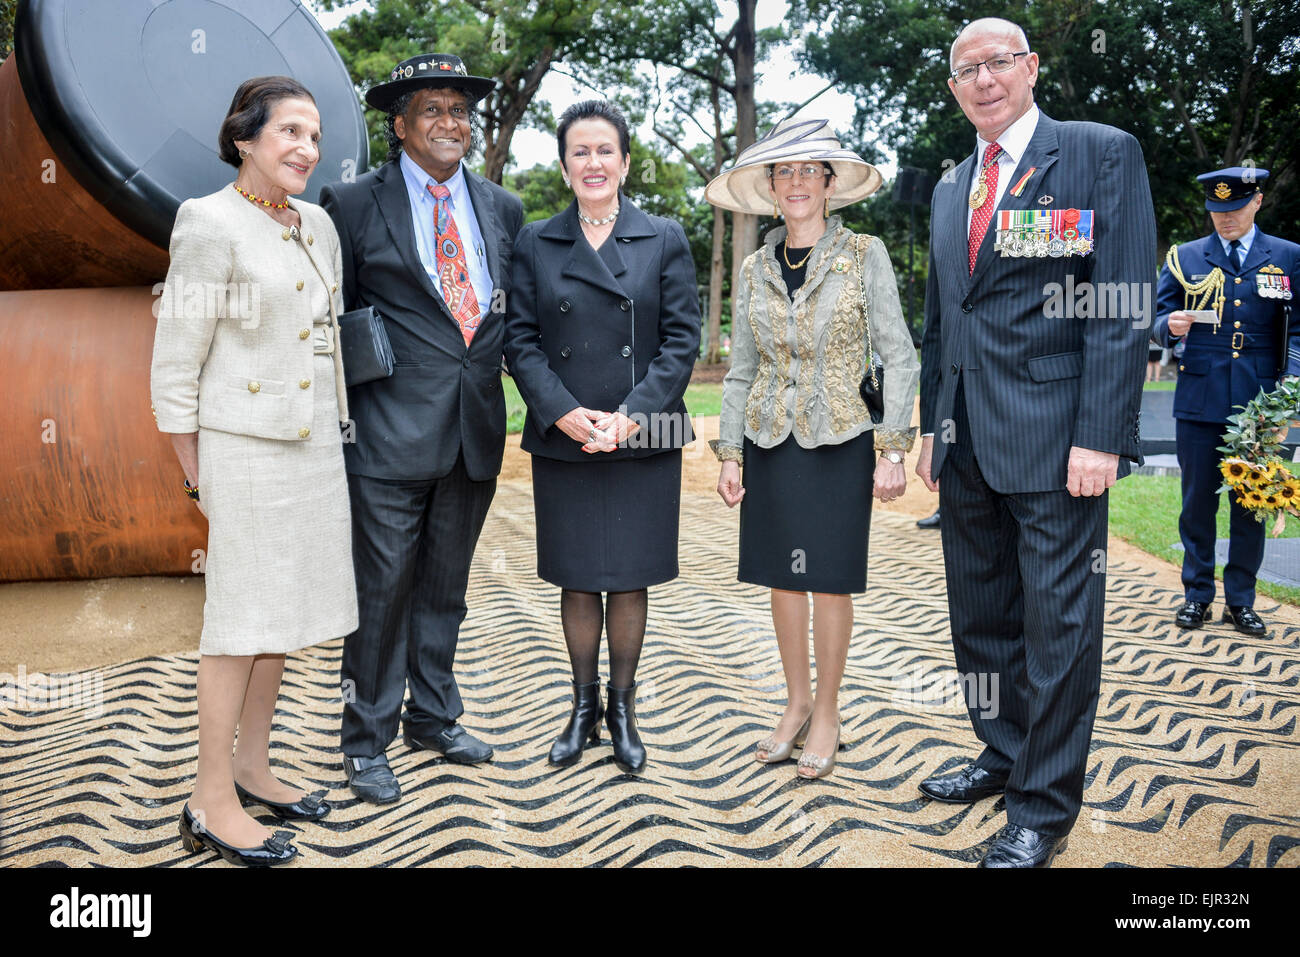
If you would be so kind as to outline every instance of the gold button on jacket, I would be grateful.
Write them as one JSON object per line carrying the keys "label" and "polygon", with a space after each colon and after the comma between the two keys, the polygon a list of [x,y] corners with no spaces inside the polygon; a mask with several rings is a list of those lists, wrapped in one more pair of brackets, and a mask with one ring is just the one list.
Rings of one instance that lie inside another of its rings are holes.
{"label": "gold button on jacket", "polygon": [[305,328],[299,331],[299,338],[303,340],[308,339],[311,334],[311,329]]}
{"label": "gold button on jacket", "polygon": [[259,383],[255,381],[248,383],[247,389],[251,393],[255,393],[259,392],[261,387]]}
{"label": "gold button on jacket", "polygon": [[296,283],[296,289],[300,291],[304,288],[304,281],[300,279]]}
{"label": "gold button on jacket", "polygon": [[310,428],[304,427],[299,430],[298,434],[302,438],[307,438],[310,434]]}
{"label": "gold button on jacket", "polygon": [[309,388],[310,384],[310,379],[304,379],[299,382],[300,389],[305,389]]}

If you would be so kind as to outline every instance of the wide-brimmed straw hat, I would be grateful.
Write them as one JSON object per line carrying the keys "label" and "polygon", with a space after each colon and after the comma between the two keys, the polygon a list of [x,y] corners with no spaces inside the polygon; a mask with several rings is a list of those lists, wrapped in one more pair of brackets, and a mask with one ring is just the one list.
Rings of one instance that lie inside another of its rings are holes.
{"label": "wide-brimmed straw hat", "polygon": [[762,138],[740,153],[733,167],[713,179],[706,188],[705,197],[710,204],[737,212],[758,215],[771,215],[773,204],[766,167],[771,164],[804,160],[825,161],[831,164],[836,176],[836,190],[829,200],[829,208],[837,209],[862,200],[877,190],[884,181],[879,171],[851,150],[844,149],[824,119],[786,119],[778,123]]}
{"label": "wide-brimmed straw hat", "polygon": [[433,53],[418,55],[402,61],[392,71],[388,82],[377,84],[368,90],[365,97],[367,104],[380,111],[387,112],[390,106],[404,94],[425,87],[454,87],[467,91],[472,105],[495,89],[496,82],[491,79],[469,75],[461,59],[453,54]]}

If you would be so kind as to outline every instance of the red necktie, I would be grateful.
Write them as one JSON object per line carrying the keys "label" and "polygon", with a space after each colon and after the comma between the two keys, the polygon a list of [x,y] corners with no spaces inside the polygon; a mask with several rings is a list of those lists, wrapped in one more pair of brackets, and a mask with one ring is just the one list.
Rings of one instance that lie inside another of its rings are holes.
{"label": "red necktie", "polygon": [[455,221],[451,216],[448,201],[451,191],[444,185],[427,185],[435,200],[436,263],[443,296],[453,316],[459,325],[465,342],[468,347],[481,320],[479,305],[476,294],[469,279],[464,249]]}
{"label": "red necktie", "polygon": [[1001,152],[1001,147],[996,143],[992,143],[985,150],[982,169],[987,192],[982,204],[973,211],[970,228],[968,253],[969,259],[969,272],[973,274],[979,249],[991,220],[996,204],[996,194],[998,182],[998,164],[995,159]]}

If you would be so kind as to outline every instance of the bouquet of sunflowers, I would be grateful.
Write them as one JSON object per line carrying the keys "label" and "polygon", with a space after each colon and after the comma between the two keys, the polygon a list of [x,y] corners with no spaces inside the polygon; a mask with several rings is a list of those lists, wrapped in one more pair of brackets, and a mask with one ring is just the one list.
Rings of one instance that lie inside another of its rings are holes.
{"label": "bouquet of sunflowers", "polygon": [[1225,454],[1220,467],[1225,482],[1218,491],[1230,491],[1236,496],[1236,501],[1262,522],[1269,517],[1275,517],[1272,533],[1275,537],[1283,531],[1287,513],[1300,518],[1300,463],[1291,463],[1283,458],[1283,442],[1289,425],[1300,413],[1300,377],[1286,380],[1272,393],[1261,393],[1237,414],[1229,418],[1230,425],[1224,436],[1225,444],[1217,449]]}

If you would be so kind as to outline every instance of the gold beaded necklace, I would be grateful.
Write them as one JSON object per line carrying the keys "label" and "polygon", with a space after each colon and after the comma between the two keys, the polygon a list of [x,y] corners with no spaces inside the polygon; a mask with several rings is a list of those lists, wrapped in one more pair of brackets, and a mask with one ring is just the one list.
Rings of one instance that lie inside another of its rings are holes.
{"label": "gold beaded necklace", "polygon": [[254,204],[259,204],[274,209],[287,209],[289,205],[287,201],[277,204],[261,198],[244,190],[237,185],[232,183],[237,192]]}

